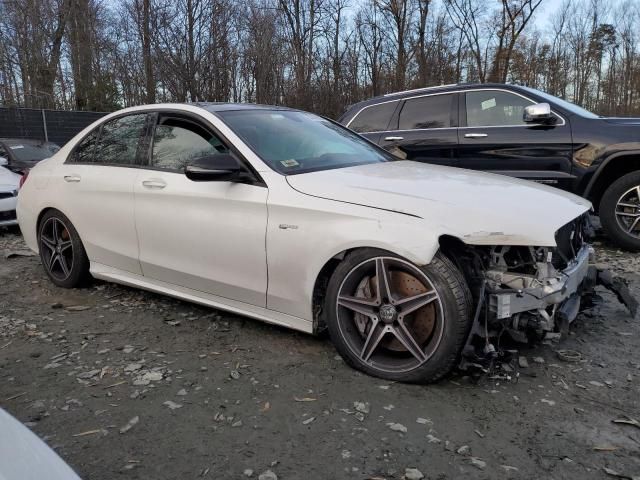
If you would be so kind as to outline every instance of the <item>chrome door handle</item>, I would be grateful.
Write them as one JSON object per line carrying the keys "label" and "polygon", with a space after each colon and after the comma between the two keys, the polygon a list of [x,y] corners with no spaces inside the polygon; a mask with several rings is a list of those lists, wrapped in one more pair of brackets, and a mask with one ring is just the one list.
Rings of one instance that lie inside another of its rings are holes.
{"label": "chrome door handle", "polygon": [[485,133],[468,133],[463,136],[466,138],[483,138],[489,136]]}
{"label": "chrome door handle", "polygon": [[76,183],[81,181],[81,177],[78,175],[66,175],[63,177],[66,182],[72,183]]}
{"label": "chrome door handle", "polygon": [[166,183],[164,181],[160,180],[144,180],[146,181],[142,181],[142,185],[147,188],[154,189],[162,189],[166,187]]}
{"label": "chrome door handle", "polygon": [[404,137],[398,136],[389,136],[384,138],[385,141],[399,141],[404,139]]}

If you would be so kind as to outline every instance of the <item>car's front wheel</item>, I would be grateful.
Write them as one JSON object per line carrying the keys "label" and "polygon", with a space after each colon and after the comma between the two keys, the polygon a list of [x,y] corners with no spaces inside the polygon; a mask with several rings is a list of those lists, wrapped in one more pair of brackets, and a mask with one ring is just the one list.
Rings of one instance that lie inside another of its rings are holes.
{"label": "car's front wheel", "polygon": [[363,249],[350,253],[333,273],[327,291],[324,308],[330,336],[337,349],[348,364],[369,374],[388,380],[410,382],[434,382],[450,372],[456,363],[468,334],[471,320],[470,310],[471,298],[466,282],[452,262],[442,255],[437,254],[429,265],[420,267],[400,257],[375,249]]}
{"label": "car's front wheel", "polygon": [[640,251],[640,172],[636,171],[625,175],[614,182],[604,193],[599,208],[599,214],[602,227],[610,238],[621,247],[633,251]]}
{"label": "car's front wheel", "polygon": [[41,261],[47,274],[54,284],[61,287],[70,288],[81,286],[90,278],[89,271],[89,262],[84,247],[76,230],[68,218],[58,210],[49,210],[43,216],[39,224],[38,233],[38,243]]}

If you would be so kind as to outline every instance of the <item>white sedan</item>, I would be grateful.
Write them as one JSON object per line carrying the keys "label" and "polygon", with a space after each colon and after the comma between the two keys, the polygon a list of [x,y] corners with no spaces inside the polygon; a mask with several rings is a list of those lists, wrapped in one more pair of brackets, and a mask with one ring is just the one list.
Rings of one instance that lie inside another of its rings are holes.
{"label": "white sedan", "polygon": [[338,124],[312,114],[284,108],[233,104],[158,104],[127,109],[108,115],[85,129],[57,153],[31,170],[18,197],[18,220],[28,246],[40,254],[46,273],[57,286],[75,287],[93,277],[134,286],[311,333],[327,329],[336,348],[350,365],[376,376],[395,381],[433,382],[448,373],[463,357],[475,362],[496,353],[490,342],[504,332],[523,338],[559,329],[575,317],[589,272],[589,250],[583,235],[590,204],[582,198],[541,185],[499,176],[399,160]]}
{"label": "white sedan", "polygon": [[13,172],[6,167],[6,159],[0,157],[0,227],[13,226],[18,224],[16,216],[16,208],[19,185],[22,175]]}

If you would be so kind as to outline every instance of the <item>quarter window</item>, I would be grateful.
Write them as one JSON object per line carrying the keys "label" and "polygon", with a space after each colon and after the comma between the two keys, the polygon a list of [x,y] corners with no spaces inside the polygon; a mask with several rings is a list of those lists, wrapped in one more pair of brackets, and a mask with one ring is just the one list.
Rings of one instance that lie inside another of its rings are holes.
{"label": "quarter window", "polygon": [[102,125],[99,138],[96,144],[94,152],[94,162],[102,164],[119,165],[136,165],[140,163],[137,160],[137,150],[145,130],[146,114],[138,114],[117,118],[109,121]]}
{"label": "quarter window", "polygon": [[98,135],[99,127],[88,134],[75,148],[69,160],[70,161],[76,163],[88,163],[93,162],[93,155],[96,142]]}
{"label": "quarter window", "polygon": [[501,91],[492,91],[475,91],[466,93],[466,104],[467,126],[471,127],[482,126],[503,126],[526,125],[523,120],[524,108],[534,103],[518,95]]}
{"label": "quarter window", "polygon": [[367,107],[359,112],[349,125],[350,129],[356,132],[361,133],[381,131],[386,131],[397,106],[397,101],[393,101]]}
{"label": "quarter window", "polygon": [[451,110],[453,95],[434,95],[410,99],[405,102],[399,117],[399,130],[423,129],[440,128],[447,128],[451,126]]}
{"label": "quarter window", "polygon": [[155,129],[152,153],[152,165],[159,168],[178,171],[198,160],[206,159],[214,155],[229,153],[228,149],[219,138],[198,124],[189,120],[170,117],[161,118]]}

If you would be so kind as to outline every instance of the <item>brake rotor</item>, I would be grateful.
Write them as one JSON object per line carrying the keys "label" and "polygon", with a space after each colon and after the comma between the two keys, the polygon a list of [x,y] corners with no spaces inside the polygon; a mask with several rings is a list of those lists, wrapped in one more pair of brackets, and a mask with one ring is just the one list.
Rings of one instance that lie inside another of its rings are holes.
{"label": "brake rotor", "polygon": [[[420,345],[424,345],[431,335],[434,329],[436,316],[435,305],[431,303],[407,316],[403,322],[412,333],[415,339]],[[430,291],[419,279],[408,273],[400,271],[390,271],[390,287],[395,296],[400,299],[410,297]],[[362,278],[355,293],[356,297],[374,298],[377,287],[377,280],[376,276]],[[387,335],[379,344],[389,350],[401,352],[408,351],[393,335]],[[360,333],[365,339],[371,324],[368,317],[356,312],[354,319]]]}

